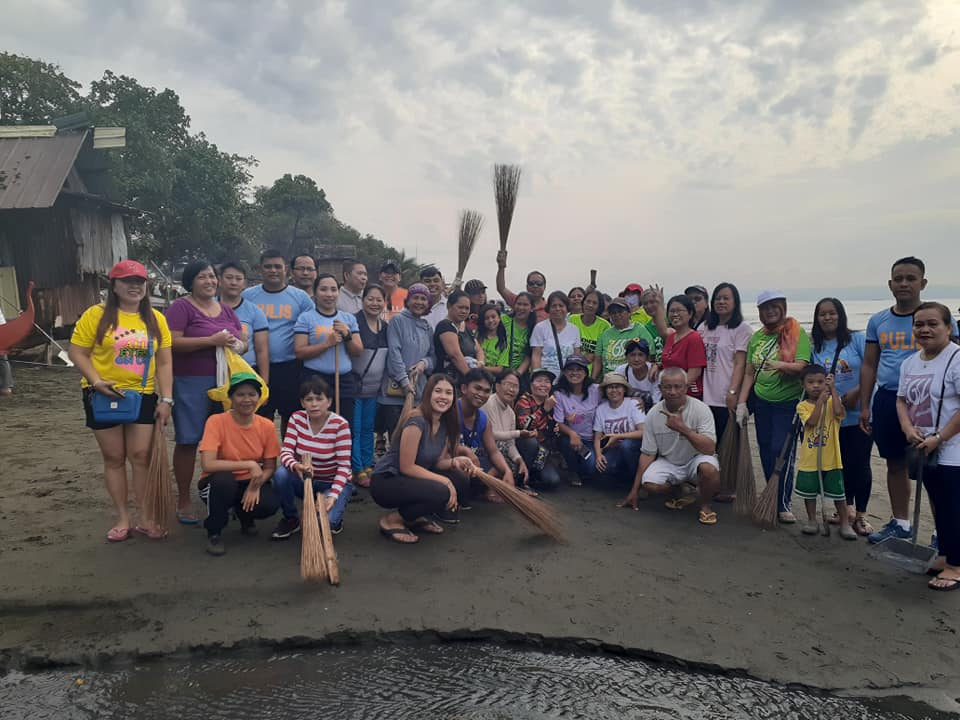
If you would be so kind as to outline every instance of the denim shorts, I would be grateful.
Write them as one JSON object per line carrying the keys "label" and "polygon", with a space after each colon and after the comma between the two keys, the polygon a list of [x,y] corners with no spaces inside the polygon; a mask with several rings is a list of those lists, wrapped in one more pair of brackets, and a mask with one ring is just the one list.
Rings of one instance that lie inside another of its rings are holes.
{"label": "denim shorts", "polygon": [[880,456],[888,460],[901,460],[905,458],[908,443],[901,427],[896,408],[896,391],[877,388],[873,399],[871,412],[872,436]]}
{"label": "denim shorts", "polygon": [[175,440],[176,444],[193,445],[200,444],[207,418],[212,414],[222,411],[221,405],[209,399],[206,392],[216,386],[216,376],[174,376],[173,394],[175,402],[172,413],[175,431]]}

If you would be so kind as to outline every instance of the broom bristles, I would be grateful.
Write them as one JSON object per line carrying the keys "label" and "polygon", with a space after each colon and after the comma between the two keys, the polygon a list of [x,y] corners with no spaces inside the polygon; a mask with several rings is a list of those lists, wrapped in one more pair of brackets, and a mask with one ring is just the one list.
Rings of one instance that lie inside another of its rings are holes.
{"label": "broom bristles", "polygon": [[164,530],[168,528],[173,514],[174,500],[173,500],[170,468],[165,436],[161,427],[157,423],[154,428],[147,481],[144,490],[144,496],[142,500],[142,510],[144,517],[156,523],[159,528]]}
{"label": "broom bristles", "polygon": [[305,473],[302,530],[301,569],[301,578],[308,581],[321,581],[327,578],[327,573],[322,544],[321,533],[317,512],[312,482],[312,475]]}
{"label": "broom bristles", "polygon": [[736,474],[735,497],[733,509],[736,514],[742,517],[750,517],[757,502],[756,484],[753,472],[752,454],[749,442],[749,430],[745,427],[740,427],[739,431],[738,454],[736,461]]}
{"label": "broom bristles", "polygon": [[493,490],[535,527],[544,534],[561,543],[565,541],[560,522],[551,506],[541,500],[526,494],[518,490],[512,485],[481,471],[477,470],[473,474],[482,481],[487,488]]}
{"label": "broom bristles", "polygon": [[779,473],[774,473],[771,477],[755,505],[752,514],[753,521],[759,526],[766,529],[774,529],[778,524],[777,501],[779,490]]}
{"label": "broom bristles", "polygon": [[518,193],[521,168],[515,165],[495,164],[493,176],[495,199],[497,209],[500,251],[506,250],[509,233]]}
{"label": "broom bristles", "polygon": [[340,581],[338,560],[334,546],[332,535],[326,510],[322,508],[318,515],[323,546],[323,557],[325,564],[327,576],[331,585],[338,586]]}
{"label": "broom bristles", "polygon": [[720,495],[733,495],[736,490],[737,463],[739,438],[738,427],[733,417],[731,417],[722,436],[718,449],[720,468]]}
{"label": "broom bristles", "polygon": [[474,250],[483,222],[483,216],[478,212],[471,210],[462,210],[460,217],[460,221],[458,241],[458,265],[456,277],[454,283],[456,287],[460,286],[468,261]]}

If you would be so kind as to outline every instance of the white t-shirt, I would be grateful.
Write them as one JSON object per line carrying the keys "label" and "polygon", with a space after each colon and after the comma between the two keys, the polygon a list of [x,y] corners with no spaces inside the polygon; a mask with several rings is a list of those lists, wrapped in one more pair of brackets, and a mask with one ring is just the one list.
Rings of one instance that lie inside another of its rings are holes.
{"label": "white t-shirt", "polygon": [[[561,371],[557,356],[557,344],[554,338],[551,321],[547,319],[536,324],[530,338],[530,347],[542,347],[541,367],[551,370],[559,379]],[[581,337],[579,329],[569,321],[562,330],[557,332],[562,358],[564,362],[581,346]]]}
{"label": "white t-shirt", "polygon": [[615,372],[626,377],[631,391],[631,396],[649,397],[650,405],[660,402],[662,398],[658,383],[650,381],[646,375],[642,378],[637,378],[628,364],[622,364],[616,368]]}
{"label": "white t-shirt", "polygon": [[[960,348],[951,343],[932,360],[923,361],[920,351],[908,357],[901,365],[898,394],[907,403],[909,416],[913,424],[925,434],[931,434],[945,426],[960,409]],[[939,447],[939,465],[960,466],[960,435],[955,435]],[[935,424],[942,399],[943,404],[939,424]],[[941,385],[945,389],[941,400]],[[944,373],[946,369],[946,381],[944,385]]]}
{"label": "white t-shirt", "polygon": [[635,431],[637,427],[645,422],[645,413],[637,407],[637,403],[630,399],[625,399],[618,408],[612,408],[608,401],[603,401],[597,408],[594,418],[594,431],[608,435]]}
{"label": "white t-shirt", "polygon": [[[685,465],[700,454],[693,446],[688,439],[666,426],[666,405],[662,401],[652,408],[646,419],[641,450],[643,454],[661,457],[675,465]],[[685,424],[698,434],[705,435],[716,441],[715,423],[712,412],[706,404],[695,398],[687,397],[684,408],[681,414]]]}
{"label": "white t-shirt", "polygon": [[742,322],[737,328],[731,329],[721,324],[711,331],[704,322],[698,328],[704,344],[707,363],[702,376],[703,400],[708,406],[725,407],[727,394],[731,386],[735,353],[739,351],[746,352],[753,330],[748,323]]}

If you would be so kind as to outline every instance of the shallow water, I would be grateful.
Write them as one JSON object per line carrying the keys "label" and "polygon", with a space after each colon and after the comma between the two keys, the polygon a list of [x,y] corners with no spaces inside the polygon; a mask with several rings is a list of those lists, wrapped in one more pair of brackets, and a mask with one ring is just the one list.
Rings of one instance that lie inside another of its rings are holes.
{"label": "shallow water", "polygon": [[442,718],[471,720],[565,718],[589,718],[593,720],[735,718],[890,720],[924,717],[899,713],[887,706],[790,690],[757,681],[684,672],[622,657],[528,650],[482,643],[460,643],[440,645],[396,645],[348,647],[266,655],[254,652],[214,658],[168,659],[110,671],[61,671],[26,674],[13,672],[0,679],[0,715],[6,720],[22,719],[128,718],[225,720],[246,717],[268,720],[275,718]]}

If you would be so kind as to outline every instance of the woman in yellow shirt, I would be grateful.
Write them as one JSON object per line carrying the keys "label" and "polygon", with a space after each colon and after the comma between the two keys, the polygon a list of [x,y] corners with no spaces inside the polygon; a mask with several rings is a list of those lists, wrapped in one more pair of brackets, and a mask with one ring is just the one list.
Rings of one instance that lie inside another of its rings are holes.
{"label": "woman in yellow shirt", "polygon": [[[89,307],[77,322],[71,339],[70,358],[83,375],[83,400],[87,426],[93,430],[103,457],[106,487],[115,505],[118,520],[107,534],[107,542],[120,542],[131,538],[131,529],[151,539],[162,539],[167,533],[151,518],[141,517],[141,524],[132,527],[127,507],[127,486],[126,463],[130,463],[136,498],[142,498],[147,476],[154,422],[166,425],[172,406],[172,373],[171,336],[163,315],[152,309],[147,291],[147,272],[142,264],[127,259],[116,264],[109,273],[110,286],[105,303]],[[112,399],[121,399],[126,392],[138,392],[142,394],[139,416],[133,421],[120,423],[95,418],[93,398],[96,393]]]}

